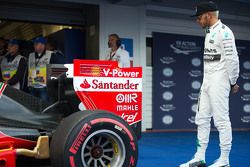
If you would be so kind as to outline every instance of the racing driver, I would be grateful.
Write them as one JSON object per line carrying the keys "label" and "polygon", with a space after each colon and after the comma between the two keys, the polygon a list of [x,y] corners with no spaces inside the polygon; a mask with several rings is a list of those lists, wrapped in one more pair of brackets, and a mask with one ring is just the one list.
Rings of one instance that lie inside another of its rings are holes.
{"label": "racing driver", "polygon": [[232,143],[232,133],[231,124],[229,116],[229,92],[236,93],[240,89],[236,82],[239,75],[239,61],[235,43],[234,35],[231,30],[218,19],[219,12],[217,6],[214,2],[210,1],[208,2],[202,2],[197,5],[195,14],[196,20],[206,31],[204,54],[203,61],[204,59],[204,70],[203,83],[201,87],[199,100],[198,101],[198,108],[196,113],[195,122],[198,127],[197,132],[197,150],[193,159],[184,164],[180,165],[180,167],[206,167],[205,154],[209,140],[211,116],[213,118],[215,126],[219,132],[220,148],[220,156],[210,167],[229,167],[229,155]]}

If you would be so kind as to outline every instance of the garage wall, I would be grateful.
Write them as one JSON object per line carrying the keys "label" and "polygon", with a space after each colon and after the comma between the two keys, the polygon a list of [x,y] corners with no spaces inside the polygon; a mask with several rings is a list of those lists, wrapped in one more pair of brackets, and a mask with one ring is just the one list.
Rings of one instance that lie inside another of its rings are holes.
{"label": "garage wall", "polygon": [[107,53],[108,48],[107,43],[108,39],[108,35],[112,33],[116,33],[122,38],[133,38],[134,60],[134,66],[143,66],[143,114],[142,129],[145,130],[147,123],[143,121],[148,119],[152,119],[145,113],[146,109],[145,101],[147,97],[146,96],[146,87],[145,87],[147,71],[146,68],[146,40],[145,33],[146,35],[145,28],[145,8],[138,6],[135,7],[106,4],[101,4],[100,7],[100,59],[104,59]]}

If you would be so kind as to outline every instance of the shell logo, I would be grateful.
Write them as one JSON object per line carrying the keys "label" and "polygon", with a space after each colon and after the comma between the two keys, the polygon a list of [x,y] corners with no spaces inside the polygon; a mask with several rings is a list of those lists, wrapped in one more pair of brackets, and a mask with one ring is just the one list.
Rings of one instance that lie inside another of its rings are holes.
{"label": "shell logo", "polygon": [[101,68],[97,66],[95,66],[91,68],[91,74],[94,76],[100,76],[101,74]]}

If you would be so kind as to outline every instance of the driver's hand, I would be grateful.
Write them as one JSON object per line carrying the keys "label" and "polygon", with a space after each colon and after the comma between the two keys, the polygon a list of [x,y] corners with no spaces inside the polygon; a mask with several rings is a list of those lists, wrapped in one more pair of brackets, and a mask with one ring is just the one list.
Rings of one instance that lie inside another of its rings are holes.
{"label": "driver's hand", "polygon": [[240,87],[238,86],[240,85],[235,84],[235,85],[231,87],[231,92],[234,94],[238,92],[239,92]]}

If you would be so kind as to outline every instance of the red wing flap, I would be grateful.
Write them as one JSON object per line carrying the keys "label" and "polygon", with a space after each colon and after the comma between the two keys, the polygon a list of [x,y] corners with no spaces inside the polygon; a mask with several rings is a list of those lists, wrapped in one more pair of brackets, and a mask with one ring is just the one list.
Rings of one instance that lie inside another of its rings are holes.
{"label": "red wing flap", "polygon": [[21,148],[32,149],[36,146],[36,142],[34,141],[32,141],[24,139],[14,137],[10,136],[7,135],[0,131],[0,154],[2,149],[3,150],[12,148],[16,149],[14,148]]}
{"label": "red wing flap", "polygon": [[16,167],[16,151],[14,150],[1,150],[0,153],[0,167]]}

